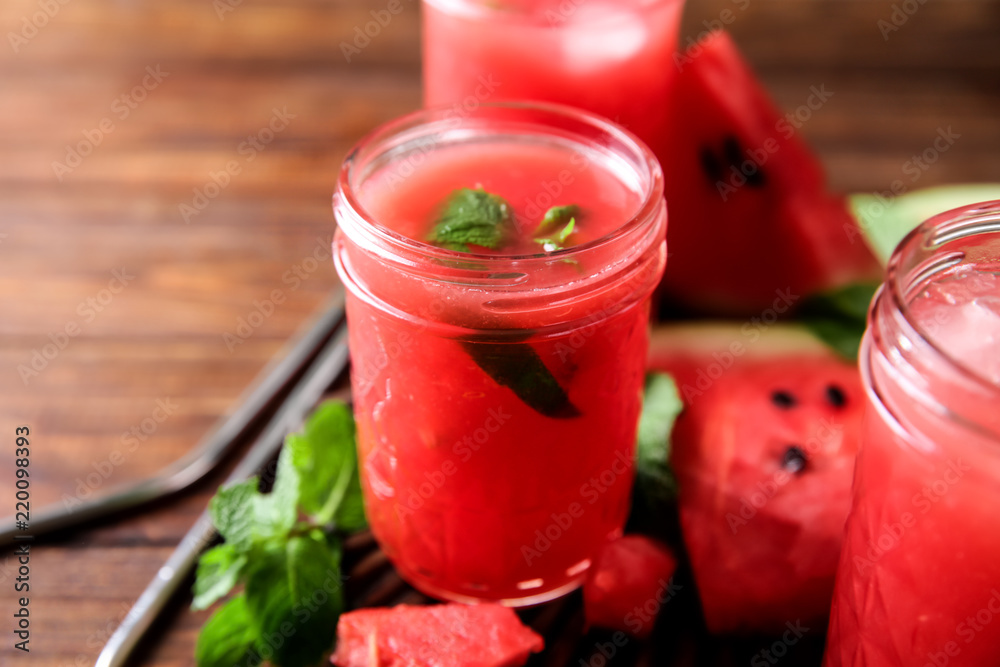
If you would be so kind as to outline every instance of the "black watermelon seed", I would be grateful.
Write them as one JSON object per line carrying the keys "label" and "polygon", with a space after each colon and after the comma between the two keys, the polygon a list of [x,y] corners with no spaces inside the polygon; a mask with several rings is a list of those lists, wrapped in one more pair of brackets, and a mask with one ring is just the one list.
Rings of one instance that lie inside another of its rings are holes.
{"label": "black watermelon seed", "polygon": [[742,162],[746,159],[741,146],[737,138],[732,135],[727,135],[723,144],[723,152],[726,159],[730,165],[739,169]]}
{"label": "black watermelon seed", "polygon": [[723,178],[723,171],[713,151],[707,147],[702,147],[699,155],[701,166],[705,175],[709,182],[714,187]]}
{"label": "black watermelon seed", "polygon": [[799,474],[804,470],[807,464],[807,458],[805,453],[801,448],[796,445],[790,445],[784,453],[782,461],[782,466],[784,470],[794,474]]}
{"label": "black watermelon seed", "polygon": [[[760,188],[764,186],[766,182],[766,178],[763,172],[762,166],[752,159],[748,158],[737,138],[732,135],[728,135],[725,139],[723,145],[723,154],[728,164],[734,168],[745,177],[747,185],[754,188]],[[748,169],[744,168],[748,161],[752,167],[748,174]]]}
{"label": "black watermelon seed", "polygon": [[771,395],[771,400],[778,408],[787,409],[794,407],[797,403],[797,401],[791,393],[783,390],[776,390]]}
{"label": "black watermelon seed", "polygon": [[845,393],[842,388],[834,384],[832,384],[827,386],[825,394],[828,402],[833,406],[837,408],[845,407],[847,400]]}
{"label": "black watermelon seed", "polygon": [[763,188],[766,183],[766,178],[763,169],[758,164],[756,168],[751,174],[746,175],[747,185],[754,188]]}

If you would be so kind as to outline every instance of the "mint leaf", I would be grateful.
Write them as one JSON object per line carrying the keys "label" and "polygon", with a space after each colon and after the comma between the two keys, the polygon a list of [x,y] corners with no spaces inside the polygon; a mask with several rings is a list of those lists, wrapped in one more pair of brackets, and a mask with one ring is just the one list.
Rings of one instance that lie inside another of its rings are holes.
{"label": "mint leaf", "polygon": [[452,193],[428,240],[432,243],[457,251],[470,252],[470,245],[494,249],[501,247],[513,234],[513,218],[510,206],[503,198],[487,192],[480,187],[476,189],[462,188]]}
{"label": "mint leaf", "polygon": [[221,488],[209,503],[209,513],[216,528],[226,541],[238,549],[248,549],[254,538],[255,528],[254,497],[259,495],[257,477],[253,478]]}
{"label": "mint leaf", "polygon": [[636,442],[637,482],[648,486],[647,491],[661,499],[670,499],[676,491],[674,477],[667,466],[670,452],[670,436],[676,419],[683,409],[683,404],[676,385],[672,377],[664,373],[654,372],[647,375],[642,409],[638,426]]}
{"label": "mint leaf", "polygon": [[652,527],[661,527],[677,494],[677,483],[668,462],[671,448],[670,437],[676,420],[683,409],[683,403],[675,383],[670,375],[654,372],[647,375],[641,412],[636,437],[636,475],[633,490],[633,519],[648,523]]}
{"label": "mint leaf", "polygon": [[291,537],[285,544],[267,546],[260,554],[249,573],[245,591],[250,622],[259,640],[258,647],[262,649],[264,643],[273,653],[272,662],[283,667],[310,667],[320,661],[334,643],[336,622],[343,606],[339,562],[339,555],[320,534],[317,539],[312,536]]}
{"label": "mint leaf", "polygon": [[551,207],[545,214],[535,231],[533,236],[538,236],[570,221],[579,214],[579,207],[574,204],[569,205]]}
{"label": "mint leaf", "polygon": [[[336,509],[333,520],[338,529],[349,533],[358,531],[366,528],[368,524],[365,511],[359,473],[355,470],[347,486],[345,493]],[[355,454],[355,466],[357,463]]]}
{"label": "mint leaf", "polygon": [[812,296],[806,299],[798,312],[802,314],[809,312],[835,315],[851,321],[865,321],[872,298],[880,284],[879,283],[857,283]]}
{"label": "mint leaf", "polygon": [[845,359],[856,360],[861,340],[867,324],[867,311],[874,294],[878,287],[878,283],[858,283],[819,294],[806,298],[796,311],[796,317],[819,338]]}
{"label": "mint leaf", "polygon": [[254,515],[256,522],[255,533],[272,537],[286,535],[294,526],[298,516],[298,506],[301,481],[299,473],[292,460],[292,449],[286,446],[281,449],[277,462],[274,486],[269,494],[257,494],[254,498]]}
{"label": "mint leaf", "polygon": [[191,606],[192,610],[200,610],[205,609],[224,596],[235,586],[242,571],[247,562],[247,555],[238,551],[232,543],[224,543],[216,546],[202,554],[198,562],[194,587],[194,599]]}
{"label": "mint leaf", "polygon": [[258,490],[259,481],[256,477],[221,488],[209,504],[209,513],[215,526],[226,542],[242,552],[247,551],[254,542],[287,534],[294,524],[297,515],[296,504],[298,497],[298,472],[288,464],[280,465],[282,459],[288,456],[283,454],[279,456],[279,464],[274,487],[271,494],[263,495]]}
{"label": "mint leaf", "polygon": [[574,232],[575,228],[576,222],[575,218],[571,218],[569,222],[559,234],[557,235],[556,240],[560,243],[564,244],[567,240],[570,235]]}
{"label": "mint leaf", "polygon": [[195,651],[196,663],[198,667],[231,667],[243,663],[248,658],[255,643],[256,634],[251,626],[245,597],[241,594],[231,599],[212,616],[203,627],[197,641]]}
{"label": "mint leaf", "polygon": [[299,503],[302,510],[321,525],[342,517],[351,525],[343,526],[347,531],[365,526],[358,471],[354,421],[350,408],[340,402],[331,401],[321,404],[309,419],[301,432],[288,436],[285,445],[299,478]]}
{"label": "mint leaf", "polygon": [[570,418],[579,416],[579,412],[537,353],[528,343],[491,343],[467,341],[461,344],[479,367],[500,385],[509,388],[525,403],[544,416],[555,418]]}
{"label": "mint leaf", "polygon": [[542,244],[543,248],[546,252],[551,252],[563,249],[568,238],[573,232],[575,228],[575,218],[571,218],[568,224],[553,238],[535,239],[536,242]]}

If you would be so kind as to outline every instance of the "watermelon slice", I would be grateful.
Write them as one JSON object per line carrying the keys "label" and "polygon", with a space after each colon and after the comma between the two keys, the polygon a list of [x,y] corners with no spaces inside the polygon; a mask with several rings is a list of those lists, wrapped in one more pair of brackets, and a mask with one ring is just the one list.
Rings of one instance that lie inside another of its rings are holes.
{"label": "watermelon slice", "polygon": [[673,374],[685,405],[671,436],[671,463],[678,482],[681,527],[708,627],[713,632],[781,634],[787,622],[799,620],[808,627],[823,627],[830,607],[845,519],[848,513],[854,460],[859,441],[865,399],[858,370],[803,329],[790,325],[759,326],[722,324],[693,324],[657,328],[652,336],[650,368]]}
{"label": "watermelon slice", "polygon": [[894,197],[891,192],[851,195],[850,202],[852,211],[859,222],[858,229],[882,264],[886,264],[895,247],[906,235],[920,224],[935,215],[956,208],[990,200],[1000,200],[1000,184],[994,183],[976,184],[954,184],[917,190]]}
{"label": "watermelon slice", "polygon": [[653,631],[658,613],[674,594],[671,578],[677,567],[677,560],[665,545],[641,535],[626,535],[606,545],[588,575],[583,587],[585,617],[590,625],[626,632],[640,638],[648,638]]}
{"label": "watermelon slice", "polygon": [[[773,305],[778,289],[800,297],[825,289],[880,277],[879,266],[860,235],[849,233],[857,228],[845,199],[825,192],[823,168],[797,133],[794,116],[790,120],[777,110],[725,32],[715,32],[696,44],[677,63],[681,70],[675,81],[675,96],[669,124],[669,153],[659,156],[664,169],[666,199],[670,218],[667,267],[661,289],[668,298],[700,312],[756,315]],[[803,103],[823,104],[829,92],[816,87]]]}
{"label": "watermelon slice", "polygon": [[361,609],[340,615],[337,629],[337,648],[332,660],[333,664],[343,667],[515,667],[525,663],[532,652],[543,650],[543,639],[523,624],[513,610],[497,604],[466,605],[458,604],[441,604],[426,606],[399,605],[391,608]]}

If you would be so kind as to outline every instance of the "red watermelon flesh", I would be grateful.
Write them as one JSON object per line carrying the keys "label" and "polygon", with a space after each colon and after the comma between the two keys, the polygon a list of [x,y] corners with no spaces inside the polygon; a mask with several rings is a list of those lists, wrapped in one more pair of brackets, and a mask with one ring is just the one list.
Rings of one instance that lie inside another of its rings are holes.
{"label": "red watermelon flesh", "polygon": [[362,609],[342,614],[337,627],[337,648],[331,662],[340,667],[516,667],[524,664],[532,652],[543,650],[543,639],[523,624],[513,610],[497,604],[464,605],[452,603],[426,606],[399,605],[395,607]]}
{"label": "red watermelon flesh", "polygon": [[671,437],[671,464],[678,480],[681,526],[708,627],[713,632],[780,634],[789,622],[801,621],[807,627],[826,627],[844,525],[848,513],[854,461],[860,438],[865,397],[856,365],[840,359],[804,330],[785,324],[767,328],[722,324],[660,327],[652,337],[650,367],[673,374],[685,404]]}
{"label": "red watermelon flesh", "polygon": [[671,579],[677,567],[677,560],[664,544],[641,535],[626,535],[606,545],[589,573],[583,587],[584,609],[588,625],[623,631],[640,638],[648,638],[653,631],[658,612],[673,594]]}
{"label": "red watermelon flesh", "polygon": [[[845,199],[826,193],[822,166],[796,131],[797,117],[786,118],[770,99],[726,32],[714,32],[679,57],[674,99],[669,125],[669,153],[661,155],[670,223],[668,234],[669,258],[661,289],[673,300],[700,311],[734,314],[758,314],[771,306],[779,289],[800,296],[844,284],[878,278],[880,268],[859,233]],[[802,93],[808,113],[820,113],[831,92],[816,86]]]}

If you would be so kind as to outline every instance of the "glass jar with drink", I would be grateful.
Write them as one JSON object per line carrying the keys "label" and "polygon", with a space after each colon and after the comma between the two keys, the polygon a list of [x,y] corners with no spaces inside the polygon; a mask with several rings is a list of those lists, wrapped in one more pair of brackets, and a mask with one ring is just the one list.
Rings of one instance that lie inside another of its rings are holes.
{"label": "glass jar with drink", "polygon": [[459,110],[502,100],[536,100],[570,105],[597,113],[616,122],[638,135],[659,156],[666,155],[664,143],[668,103],[674,73],[682,0],[423,0],[423,53],[424,99],[427,106],[448,105]]}
{"label": "glass jar with drink", "polygon": [[865,434],[856,467],[853,504],[838,572],[825,661],[827,667],[981,666],[995,663],[1000,655],[1000,412],[1000,201],[961,208],[932,218],[906,237],[890,259],[886,280],[872,305],[859,359],[869,401]]}
{"label": "glass jar with drink", "polygon": [[458,117],[448,108],[419,112],[382,127],[363,140],[346,159],[333,202],[339,228],[333,245],[337,269],[348,290],[347,306],[360,460],[367,511],[375,535],[404,578],[432,596],[461,601],[495,600],[515,606],[549,600],[579,585],[600,547],[620,534],[629,507],[634,442],[647,349],[649,297],[664,268],[666,213],[662,196],[662,174],[649,149],[615,125],[590,114],[566,108],[511,104],[480,107]]}

